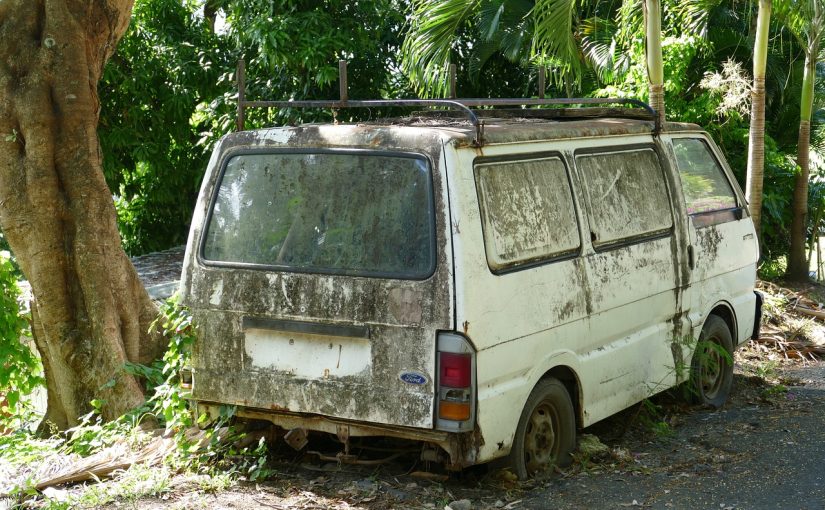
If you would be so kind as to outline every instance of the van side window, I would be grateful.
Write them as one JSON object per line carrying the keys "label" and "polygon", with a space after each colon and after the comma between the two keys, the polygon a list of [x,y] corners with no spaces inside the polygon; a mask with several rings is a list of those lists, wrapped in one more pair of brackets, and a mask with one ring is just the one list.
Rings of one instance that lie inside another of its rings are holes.
{"label": "van side window", "polygon": [[475,176],[481,211],[484,239],[488,265],[494,272],[575,253],[581,245],[574,203],[566,166],[559,157],[529,160],[484,163],[476,165]]}
{"label": "van side window", "polygon": [[701,139],[689,138],[675,138],[672,142],[681,179],[682,190],[684,195],[688,214],[694,214],[737,208],[736,197],[730,184],[721,168],[705,142]]}
{"label": "van side window", "polygon": [[670,205],[662,168],[654,149],[641,148],[634,150],[577,154],[575,160],[586,188],[591,236],[594,247],[598,247],[660,234],[671,228],[673,224]]}

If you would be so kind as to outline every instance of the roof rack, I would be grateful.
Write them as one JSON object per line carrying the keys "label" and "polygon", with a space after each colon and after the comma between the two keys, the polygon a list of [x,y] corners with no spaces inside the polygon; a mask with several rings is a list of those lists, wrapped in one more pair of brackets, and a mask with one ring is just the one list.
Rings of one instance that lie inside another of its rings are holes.
{"label": "roof rack", "polygon": [[[238,98],[237,130],[243,131],[245,124],[245,109],[250,108],[327,108],[335,110],[343,108],[414,107],[448,108],[463,114],[475,128],[474,146],[483,146],[484,130],[484,121],[480,118],[498,114],[508,117],[548,118],[546,119],[571,118],[615,117],[649,120],[654,122],[653,134],[657,135],[662,130],[657,113],[649,104],[639,100],[627,98],[544,98],[544,68],[539,68],[539,98],[455,98],[455,65],[450,65],[450,78],[451,98],[440,99],[350,100],[348,96],[347,75],[347,62],[343,60],[339,61],[339,80],[340,100],[252,101],[245,99],[245,61],[240,59],[237,66]],[[566,105],[629,105],[631,108],[523,108],[531,106],[564,106]],[[517,109],[495,109],[498,107],[522,107]],[[479,107],[492,109],[472,110]]]}

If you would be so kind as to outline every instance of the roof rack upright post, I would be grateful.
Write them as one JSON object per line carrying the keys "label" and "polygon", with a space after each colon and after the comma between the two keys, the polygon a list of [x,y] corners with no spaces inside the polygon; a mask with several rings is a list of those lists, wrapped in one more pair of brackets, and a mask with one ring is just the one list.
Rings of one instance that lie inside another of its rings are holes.
{"label": "roof rack upright post", "polygon": [[243,58],[238,60],[236,76],[238,87],[238,101],[237,124],[236,126],[238,131],[243,131],[245,123],[245,109],[246,105],[245,96],[245,62]]}
{"label": "roof rack upright post", "polygon": [[339,87],[340,101],[344,107],[348,101],[348,91],[347,68],[347,60],[339,60]]}

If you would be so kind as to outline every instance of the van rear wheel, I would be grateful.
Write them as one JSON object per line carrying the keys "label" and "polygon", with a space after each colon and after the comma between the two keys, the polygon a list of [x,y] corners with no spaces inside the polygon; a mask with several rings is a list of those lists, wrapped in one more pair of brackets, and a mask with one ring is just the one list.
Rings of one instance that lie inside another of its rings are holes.
{"label": "van rear wheel", "polygon": [[690,384],[690,398],[695,403],[719,408],[726,402],[731,390],[733,379],[733,343],[731,333],[726,322],[716,315],[710,315],[704,325],[691,363]]}
{"label": "van rear wheel", "polygon": [[513,472],[521,479],[535,478],[549,471],[555,466],[563,467],[570,464],[576,435],[574,410],[570,395],[564,385],[556,379],[550,378],[539,382],[533,390],[526,403],[519,421],[510,455],[510,462]]}

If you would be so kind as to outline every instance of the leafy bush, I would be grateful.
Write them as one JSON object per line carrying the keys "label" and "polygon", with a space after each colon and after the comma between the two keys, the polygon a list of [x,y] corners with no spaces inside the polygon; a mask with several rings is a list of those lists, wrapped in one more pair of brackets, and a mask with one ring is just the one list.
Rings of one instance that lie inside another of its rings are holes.
{"label": "leafy bush", "polygon": [[3,361],[0,370],[0,429],[22,425],[25,415],[19,405],[22,397],[31,393],[34,389],[43,384],[42,369],[39,359],[32,350],[22,339],[30,336],[29,323],[26,317],[29,313],[20,301],[21,292],[17,282],[15,267],[12,263],[11,254],[7,251],[0,251],[0,357]]}

